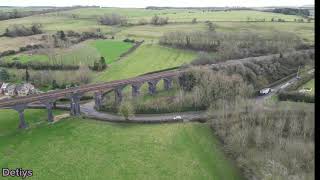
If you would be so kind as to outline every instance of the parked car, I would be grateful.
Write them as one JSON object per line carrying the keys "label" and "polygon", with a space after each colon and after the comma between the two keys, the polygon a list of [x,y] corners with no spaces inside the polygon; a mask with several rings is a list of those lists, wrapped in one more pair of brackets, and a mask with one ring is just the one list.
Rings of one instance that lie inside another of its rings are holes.
{"label": "parked car", "polygon": [[260,95],[264,95],[268,94],[272,91],[271,88],[265,88],[259,91]]}
{"label": "parked car", "polygon": [[181,120],[183,118],[180,116],[176,116],[172,119],[177,120]]}

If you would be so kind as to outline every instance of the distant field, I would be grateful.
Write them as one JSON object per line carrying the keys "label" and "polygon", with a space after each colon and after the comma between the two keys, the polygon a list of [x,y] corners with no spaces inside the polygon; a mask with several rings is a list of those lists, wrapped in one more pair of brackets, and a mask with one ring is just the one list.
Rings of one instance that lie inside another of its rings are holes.
{"label": "distant field", "polygon": [[93,62],[97,60],[102,56],[106,58],[107,64],[109,64],[113,62],[119,58],[121,54],[129,50],[133,45],[132,43],[128,43],[120,41],[112,40],[88,40],[90,41],[83,42],[66,49],[55,49],[54,52],[39,52],[39,54],[21,54],[9,56],[2,58],[6,61],[13,61],[17,60],[23,63],[26,63],[30,61],[47,62],[52,63],[77,65],[80,64],[93,65]]}
{"label": "distant field", "polygon": [[74,14],[78,15],[82,18],[95,18],[99,16],[106,14],[117,13],[128,18],[131,22],[137,22],[138,20],[143,18],[149,20],[152,16],[157,15],[167,17],[169,17],[171,22],[191,22],[192,19],[195,18],[200,21],[204,21],[208,20],[213,21],[244,21],[251,20],[264,19],[267,21],[271,21],[272,18],[279,18],[284,19],[287,21],[292,21],[295,19],[302,18],[297,16],[280,14],[276,13],[264,12],[249,10],[220,11],[209,12],[200,10],[177,9],[155,10],[138,9],[134,9],[104,8],[88,8],[84,9],[78,9],[66,12],[66,14]]}
{"label": "distant field", "polygon": [[[225,32],[253,31],[263,34],[273,33],[282,32],[289,32],[294,34],[300,37],[305,41],[309,43],[314,43],[314,23],[283,23],[261,22],[252,22],[248,23],[244,22],[215,22],[216,26],[216,31]],[[189,32],[196,31],[205,31],[209,28],[203,23],[192,24],[171,24],[163,26],[155,26],[151,25],[137,26],[121,29],[116,35],[124,38],[125,37],[136,38],[138,39],[153,40],[157,41],[157,39],[167,32],[180,31],[185,31]]]}
{"label": "distant field", "polygon": [[144,125],[124,124],[119,124],[73,118],[66,119],[52,125],[45,123],[46,114],[44,110],[35,110],[26,112],[26,118],[33,128],[25,131],[17,130],[17,112],[0,110],[0,167],[32,169],[34,173],[33,179],[54,179],[59,176],[65,179],[106,179],[142,179],[188,179],[229,179],[234,180],[241,179],[238,171],[222,152],[217,141],[208,125],[195,123],[177,124]]}
{"label": "distant field", "polygon": [[138,48],[135,52],[117,62],[111,64],[109,68],[105,71],[98,74],[95,80],[97,82],[114,80],[127,78],[143,74],[148,72],[155,71],[172,67],[178,66],[189,62],[195,58],[197,54],[191,51],[187,51],[183,50],[173,49],[153,44],[144,44]]}

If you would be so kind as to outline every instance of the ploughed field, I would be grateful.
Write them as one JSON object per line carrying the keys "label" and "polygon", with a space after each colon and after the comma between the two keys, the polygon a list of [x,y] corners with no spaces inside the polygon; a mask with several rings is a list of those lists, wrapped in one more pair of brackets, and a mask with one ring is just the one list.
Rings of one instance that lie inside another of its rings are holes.
{"label": "ploughed field", "polygon": [[[33,179],[53,179],[57,177],[63,177],[63,179],[110,179],[150,179],[151,176],[155,179],[241,179],[238,171],[219,149],[219,143],[213,135],[211,130],[206,124],[190,123],[149,125],[117,124],[77,118],[67,118],[50,125],[46,121],[46,110],[26,110],[26,118],[31,127],[27,130],[17,130],[18,120],[18,114],[11,110],[0,110],[0,167],[32,169],[34,173]],[[54,114],[64,113],[59,111]]]}

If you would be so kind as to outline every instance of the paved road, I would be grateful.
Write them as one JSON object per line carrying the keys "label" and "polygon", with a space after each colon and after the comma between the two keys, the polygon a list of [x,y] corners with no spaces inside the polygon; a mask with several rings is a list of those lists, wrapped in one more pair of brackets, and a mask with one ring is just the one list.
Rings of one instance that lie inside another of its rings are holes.
{"label": "paved road", "polygon": [[[269,87],[273,90],[269,94],[261,96],[258,96],[256,99],[257,103],[258,101],[259,103],[264,101],[270,98],[275,94],[277,93],[282,89],[283,89],[288,86],[294,83],[299,80],[295,77],[293,78],[292,78],[285,82],[280,84],[273,87]],[[307,72],[309,74],[314,72],[314,69],[312,69]]]}
{"label": "paved road", "polygon": [[[154,123],[177,122],[200,121],[202,122],[208,118],[206,112],[204,111],[182,112],[163,114],[136,115],[133,117],[129,117],[129,120],[125,120],[122,116],[115,114],[104,112],[99,112],[94,109],[94,102],[92,101],[80,105],[80,110],[82,114],[86,117],[93,119],[105,121],[116,122],[147,123]],[[285,82],[273,87],[270,87],[274,90],[272,92],[266,95],[256,97],[256,101],[257,105],[260,105],[273,95],[277,93],[281,89],[299,80],[295,77]],[[70,109],[69,104],[57,104],[57,108],[66,110]],[[45,108],[45,106],[41,104],[31,104],[27,106],[30,108]],[[180,116],[183,118],[174,120],[174,116]],[[308,73],[313,71],[314,70],[309,70]]]}
{"label": "paved road", "polygon": [[[105,121],[118,122],[123,122],[144,123],[157,123],[172,122],[176,122],[197,121],[202,121],[207,118],[206,113],[205,111],[184,112],[180,113],[157,114],[143,115],[136,115],[133,117],[129,117],[129,120],[126,120],[121,116],[114,114],[102,112],[99,112],[94,109],[94,102],[88,102],[90,103],[82,104],[80,108],[82,113],[87,117],[91,118]],[[183,118],[174,120],[175,115],[176,116],[180,116]]]}

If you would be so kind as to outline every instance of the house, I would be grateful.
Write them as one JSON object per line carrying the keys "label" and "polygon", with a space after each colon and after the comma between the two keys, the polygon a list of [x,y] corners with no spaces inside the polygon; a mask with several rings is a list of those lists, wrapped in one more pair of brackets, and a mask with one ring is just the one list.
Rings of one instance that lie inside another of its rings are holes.
{"label": "house", "polygon": [[5,94],[5,90],[6,90],[9,84],[10,83],[2,83],[0,87],[0,92],[1,94]]}
{"label": "house", "polygon": [[35,88],[32,84],[28,83],[26,83],[16,86],[16,92],[18,96],[26,96],[32,94],[36,93],[35,92]]}
{"label": "house", "polygon": [[17,95],[16,90],[16,85],[12,84],[13,85],[8,85],[5,90],[4,94],[8,96],[16,96]]}

